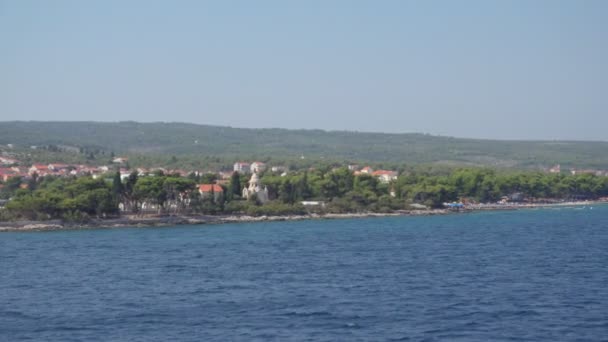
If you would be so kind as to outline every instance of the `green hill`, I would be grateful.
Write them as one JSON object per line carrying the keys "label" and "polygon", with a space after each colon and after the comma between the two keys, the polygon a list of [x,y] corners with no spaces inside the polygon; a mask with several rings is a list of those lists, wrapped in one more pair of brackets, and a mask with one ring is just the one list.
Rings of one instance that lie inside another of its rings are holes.
{"label": "green hill", "polygon": [[91,122],[19,122],[0,122],[0,145],[12,144],[19,146],[63,145],[84,149],[97,149],[127,154],[193,156],[220,156],[225,159],[236,158],[266,157],[292,159],[303,155],[307,158],[323,158],[327,160],[403,163],[413,164],[428,163],[469,164],[502,167],[535,168],[560,163],[564,167],[608,169],[608,142],[552,141],[505,141],[456,138],[413,133],[395,134],[313,130],[263,129],[249,129],[178,123],[148,123],[126,122],[111,123]]}

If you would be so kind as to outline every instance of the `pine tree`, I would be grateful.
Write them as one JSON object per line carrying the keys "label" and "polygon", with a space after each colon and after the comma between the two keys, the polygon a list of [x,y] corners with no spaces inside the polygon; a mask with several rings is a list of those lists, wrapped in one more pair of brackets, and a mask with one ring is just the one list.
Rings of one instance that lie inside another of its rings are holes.
{"label": "pine tree", "polygon": [[241,190],[242,192],[241,185],[240,174],[236,171],[232,174],[230,184],[230,190],[227,194],[232,198],[236,197],[241,195]]}

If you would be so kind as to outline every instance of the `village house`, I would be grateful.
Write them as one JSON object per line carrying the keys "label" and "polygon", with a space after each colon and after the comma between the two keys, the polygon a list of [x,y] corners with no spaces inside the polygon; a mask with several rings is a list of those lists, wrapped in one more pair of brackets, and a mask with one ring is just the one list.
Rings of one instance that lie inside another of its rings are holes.
{"label": "village house", "polygon": [[0,157],[0,164],[7,165],[13,165],[19,163],[19,161],[15,159],[7,157]]}
{"label": "village house", "polygon": [[48,167],[49,172],[55,173],[58,174],[69,174],[72,169],[76,169],[73,166],[66,164],[52,163],[54,164],[49,164]]}
{"label": "village house", "polygon": [[266,170],[266,164],[262,162],[257,161],[252,163],[251,162],[250,169],[251,173],[260,173]]}
{"label": "village house", "polygon": [[601,170],[585,169],[575,170],[577,169],[571,169],[570,171],[571,175],[579,175],[586,174],[598,176],[604,176],[608,174],[606,172]]}
{"label": "village house", "polygon": [[556,164],[556,165],[549,169],[549,173],[554,173],[558,174],[561,173],[561,168],[560,164]]}
{"label": "village house", "polygon": [[202,198],[209,198],[213,195],[213,199],[217,201],[223,194],[224,193],[223,189],[220,185],[216,184],[200,184],[198,185],[199,193],[200,193]]}
{"label": "village house", "polygon": [[365,174],[372,174],[374,172],[373,168],[369,167],[371,166],[367,166],[363,168],[360,171],[360,173]]}
{"label": "village house", "polygon": [[0,180],[5,181],[7,181],[9,178],[20,175],[11,168],[0,168]]}
{"label": "village house", "polygon": [[44,176],[49,174],[52,173],[49,169],[48,165],[40,164],[34,164],[30,167],[29,172],[30,175],[36,173],[40,176]]}
{"label": "village house", "polygon": [[20,170],[20,169],[16,167],[11,167],[13,168],[0,168],[0,180],[5,181],[6,181],[10,178],[15,177],[29,178],[30,174],[29,174],[24,170]]}
{"label": "village house", "polygon": [[300,202],[303,206],[308,207],[325,207],[325,202],[321,201],[302,201]]}
{"label": "village house", "polygon": [[289,169],[285,166],[272,166],[271,168],[271,172],[276,173],[281,173],[289,171],[287,170]]}
{"label": "village house", "polygon": [[78,165],[68,173],[71,175],[86,175],[90,174],[95,180],[101,173],[105,172],[94,166],[80,165]]}
{"label": "village house", "polygon": [[128,179],[132,172],[127,169],[123,168],[122,168],[119,170],[121,181]]}
{"label": "village house", "polygon": [[250,164],[246,162],[236,162],[233,167],[233,171],[235,172],[244,173],[248,173],[250,170]]}
{"label": "village house", "polygon": [[128,160],[128,158],[124,157],[117,157],[113,159],[112,162],[118,164],[125,164]]}
{"label": "village house", "polygon": [[229,180],[231,177],[234,171],[219,171],[218,174],[219,178],[223,180]]}
{"label": "village house", "polygon": [[377,177],[381,183],[388,183],[392,181],[397,179],[398,174],[396,171],[382,170],[378,170],[373,172],[372,171],[372,176]]}

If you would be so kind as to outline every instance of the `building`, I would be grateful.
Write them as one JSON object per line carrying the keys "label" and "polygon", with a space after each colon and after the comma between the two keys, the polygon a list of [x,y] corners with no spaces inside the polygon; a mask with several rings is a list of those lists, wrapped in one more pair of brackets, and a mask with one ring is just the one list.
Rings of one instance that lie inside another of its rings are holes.
{"label": "building", "polygon": [[125,168],[120,168],[119,172],[121,180],[122,181],[124,181],[128,179],[133,172]]}
{"label": "building", "polygon": [[374,172],[373,168],[369,167],[371,166],[367,166],[363,168],[360,171],[360,173],[365,174],[372,174]]}
{"label": "building", "polygon": [[223,196],[224,191],[223,190],[223,189],[220,185],[216,184],[200,184],[198,185],[199,193],[200,193],[202,198],[210,198],[212,195],[214,200],[219,200],[221,196]]}
{"label": "building", "polygon": [[586,169],[571,169],[570,171],[571,175],[579,175],[586,174],[598,176],[603,176],[604,174],[604,172],[600,170]]}
{"label": "building", "polygon": [[33,164],[31,168],[30,166],[29,173],[31,175],[35,173],[36,173],[40,176],[44,176],[49,174],[50,172],[48,165],[40,164]]}
{"label": "building", "polygon": [[557,174],[561,173],[561,168],[560,164],[556,164],[556,165],[549,169],[549,173],[557,173]]}
{"label": "building", "polygon": [[287,170],[289,169],[285,166],[272,166],[271,168],[271,172],[276,173],[281,173],[289,171]]}
{"label": "building", "polygon": [[58,172],[63,170],[66,171],[70,171],[68,170],[73,169],[75,168],[71,166],[66,164],[53,163],[48,165],[48,169],[54,172]]}
{"label": "building", "polygon": [[245,162],[236,162],[233,167],[233,171],[235,172],[244,173],[248,173],[250,170],[250,164]]}
{"label": "building", "polygon": [[19,161],[15,159],[6,157],[0,157],[0,164],[7,165],[11,165],[19,163]]}
{"label": "building", "polygon": [[257,161],[252,163],[251,162],[250,169],[251,173],[260,173],[266,170],[266,164],[262,162]]}
{"label": "building", "polygon": [[325,207],[325,202],[321,201],[302,201],[300,202],[303,206],[308,207]]}
{"label": "building", "polygon": [[248,186],[243,189],[242,193],[242,197],[246,199],[256,198],[262,203],[266,203],[268,200],[268,191],[266,187],[262,188],[259,178],[257,173],[253,173]]}
{"label": "building", "polygon": [[19,173],[14,170],[10,168],[0,168],[0,180],[5,181],[12,177],[19,176]]}
{"label": "building", "polygon": [[128,158],[124,157],[117,157],[113,159],[112,162],[118,164],[125,164],[128,160]]}
{"label": "building", "polygon": [[398,175],[396,171],[381,170],[377,170],[377,171],[372,172],[372,176],[377,177],[381,183],[388,183],[391,181],[396,180]]}

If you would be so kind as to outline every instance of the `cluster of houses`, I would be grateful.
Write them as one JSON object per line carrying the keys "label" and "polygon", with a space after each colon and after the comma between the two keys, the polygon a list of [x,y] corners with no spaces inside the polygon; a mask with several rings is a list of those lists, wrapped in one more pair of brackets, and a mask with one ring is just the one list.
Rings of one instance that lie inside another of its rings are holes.
{"label": "cluster of houses", "polygon": [[[0,180],[5,181],[9,178],[18,176],[24,178],[32,177],[34,174],[38,176],[77,176],[90,175],[94,178],[97,178],[116,168],[113,166],[96,166],[77,164],[52,163],[48,164],[36,163],[28,167],[23,165],[20,161],[11,157],[0,156]],[[216,173],[218,177],[217,183],[221,185],[228,182],[233,172],[238,172],[242,174],[258,174],[268,171],[281,174],[283,176],[287,174],[288,170],[287,166],[273,166],[269,167],[266,163],[258,161],[252,162],[235,162],[231,171],[207,172],[208,173]],[[192,173],[181,169],[172,170],[161,168],[130,168],[124,167],[128,160],[126,157],[117,157],[113,159],[113,163],[118,164],[121,179],[126,180],[134,171],[140,176],[152,175],[161,170],[164,174],[179,174],[182,176],[186,176]],[[348,165],[348,169],[352,171],[354,175],[358,175],[367,174],[376,177],[383,183],[388,183],[398,178],[398,172],[387,170],[374,170],[370,166],[360,167],[357,165]],[[204,172],[193,171],[195,175],[202,175]]]}
{"label": "cluster of houses", "polygon": [[13,159],[10,164],[5,163],[6,158],[2,158],[0,161],[3,165],[0,169],[0,180],[5,181],[13,177],[29,178],[35,175],[40,176],[73,176],[92,175],[95,177],[107,172],[111,169],[106,166],[73,165],[58,163],[44,164],[40,163],[36,163],[28,167],[22,166],[18,166],[19,161]]}
{"label": "cluster of houses", "polygon": [[[352,164],[347,167],[356,176],[366,174],[376,177],[383,183],[389,183],[392,181],[397,179],[398,175],[398,171],[384,170],[374,170],[371,166],[360,167],[357,165]],[[268,168],[266,164],[262,162],[256,161],[251,163],[247,162],[236,162],[233,166],[233,171],[244,174],[251,173],[260,173],[266,171]],[[270,169],[271,172],[276,173],[286,174],[289,168],[282,166],[272,166]]]}
{"label": "cluster of houses", "polygon": [[[233,167],[233,171],[245,174],[250,173],[260,173],[266,171],[268,168],[265,162],[255,161],[251,163],[247,162],[238,162],[234,163]],[[284,166],[272,166],[270,169],[271,172],[276,173],[286,173],[288,170],[288,168]]]}
{"label": "cluster of houses", "polygon": [[[20,161],[10,157],[0,156],[0,180],[5,181],[9,178],[18,176],[28,178],[35,174],[39,176],[72,176],[91,175],[96,178],[114,169],[114,166],[97,166],[54,163],[48,164],[36,163],[28,167],[22,166]],[[240,161],[233,164],[232,170],[206,173],[216,173],[218,177],[217,183],[221,185],[227,183],[234,171],[243,174],[259,174],[266,171],[286,175],[289,169],[284,166],[269,166],[261,161],[245,162]],[[128,159],[124,157],[113,158],[113,163],[118,164],[121,179],[127,179],[134,171],[140,176],[152,175],[160,170],[166,174],[178,174],[186,176],[192,173],[181,169],[172,170],[161,168],[130,168],[124,167]],[[399,172],[391,170],[375,170],[369,166],[362,167],[352,164],[347,166],[356,176],[366,174],[375,177],[382,183],[389,183],[397,179]],[[570,169],[569,173],[573,175],[588,174],[599,176],[608,176],[608,171],[604,170],[580,169]],[[558,164],[545,170],[550,173],[562,173],[562,167]],[[202,172],[194,171],[195,175],[202,175]]]}
{"label": "cluster of houses", "polygon": [[372,167],[368,166],[361,168],[357,165],[348,165],[349,170],[353,171],[354,175],[357,176],[363,174],[367,174],[378,178],[380,182],[385,183],[389,183],[392,181],[397,179],[398,175],[398,171],[384,170],[374,170]]}
{"label": "cluster of houses", "polygon": [[[571,168],[568,172],[572,175],[577,175],[588,174],[598,176],[608,176],[608,170],[585,169],[577,169]],[[562,173],[561,164],[557,164],[547,170],[549,173],[558,174]]]}

